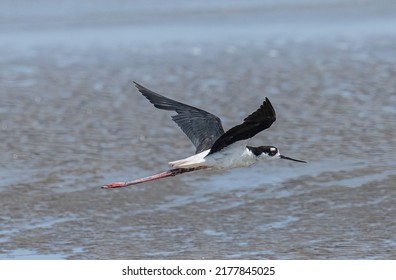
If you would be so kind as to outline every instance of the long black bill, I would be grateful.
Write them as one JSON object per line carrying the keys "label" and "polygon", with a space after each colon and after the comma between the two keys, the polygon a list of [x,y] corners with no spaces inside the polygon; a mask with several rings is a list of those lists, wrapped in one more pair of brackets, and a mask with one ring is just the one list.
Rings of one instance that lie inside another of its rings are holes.
{"label": "long black bill", "polygon": [[299,160],[288,157],[281,155],[280,156],[281,159],[285,159],[289,160],[303,163],[308,163],[305,161]]}

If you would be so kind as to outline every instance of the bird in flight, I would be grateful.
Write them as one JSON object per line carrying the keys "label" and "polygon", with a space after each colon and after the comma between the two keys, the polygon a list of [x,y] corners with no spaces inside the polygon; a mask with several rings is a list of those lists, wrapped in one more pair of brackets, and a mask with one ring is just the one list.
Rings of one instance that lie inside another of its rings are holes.
{"label": "bird in flight", "polygon": [[172,119],[176,123],[192,142],[196,149],[195,154],[186,158],[169,162],[171,168],[167,171],[132,181],[110,183],[101,187],[106,189],[113,188],[118,188],[156,180],[198,170],[209,169],[225,170],[238,167],[246,167],[251,165],[262,159],[285,159],[298,162],[306,163],[305,161],[294,159],[280,154],[278,148],[271,146],[265,146],[253,147],[247,145],[249,140],[260,132],[270,127],[276,119],[276,114],[274,108],[267,97],[260,107],[254,112],[245,118],[242,124],[233,127],[225,132],[222,126],[221,120],[216,116],[206,111],[168,98],[152,91],[135,82],[134,83],[136,87],[156,108],[176,112]]}

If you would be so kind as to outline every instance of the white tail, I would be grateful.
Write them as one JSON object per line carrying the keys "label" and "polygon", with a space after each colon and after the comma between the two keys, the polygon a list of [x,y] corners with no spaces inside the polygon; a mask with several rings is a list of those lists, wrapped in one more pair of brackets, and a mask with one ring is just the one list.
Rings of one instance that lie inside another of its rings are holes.
{"label": "white tail", "polygon": [[172,168],[184,168],[182,169],[194,168],[203,166],[207,166],[205,164],[205,156],[209,153],[209,149],[198,154],[191,156],[187,158],[170,162],[168,163],[170,164]]}

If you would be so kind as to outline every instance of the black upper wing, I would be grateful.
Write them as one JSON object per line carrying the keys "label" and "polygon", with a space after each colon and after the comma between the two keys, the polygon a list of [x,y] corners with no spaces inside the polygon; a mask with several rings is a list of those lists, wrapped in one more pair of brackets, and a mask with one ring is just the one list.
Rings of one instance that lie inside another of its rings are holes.
{"label": "black upper wing", "polygon": [[230,129],[219,138],[215,142],[211,148],[209,154],[212,154],[238,141],[247,139],[251,138],[260,132],[270,127],[276,119],[276,114],[274,109],[267,97],[258,110],[253,113],[246,118],[245,118],[243,123],[234,127]]}
{"label": "black upper wing", "polygon": [[172,116],[172,118],[193,143],[196,148],[196,154],[211,148],[213,144],[224,132],[220,119],[216,116],[205,111],[176,101],[163,96],[148,89],[135,82],[134,82],[138,90],[157,108],[171,111],[175,111],[177,115]]}

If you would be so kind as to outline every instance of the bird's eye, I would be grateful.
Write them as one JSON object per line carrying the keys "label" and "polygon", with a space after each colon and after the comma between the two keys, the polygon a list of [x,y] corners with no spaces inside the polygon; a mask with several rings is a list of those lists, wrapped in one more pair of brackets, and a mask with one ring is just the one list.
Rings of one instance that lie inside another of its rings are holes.
{"label": "bird's eye", "polygon": [[273,156],[277,154],[277,148],[273,147],[271,147],[270,150],[270,155]]}

